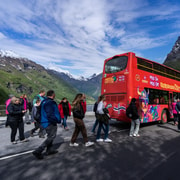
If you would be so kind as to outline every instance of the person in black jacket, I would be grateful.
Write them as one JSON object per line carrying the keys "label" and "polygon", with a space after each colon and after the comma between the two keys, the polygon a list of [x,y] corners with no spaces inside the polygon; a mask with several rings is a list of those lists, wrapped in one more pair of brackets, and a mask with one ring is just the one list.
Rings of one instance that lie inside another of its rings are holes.
{"label": "person in black jacket", "polygon": [[26,111],[26,109],[25,111],[20,103],[20,99],[15,97],[12,97],[11,102],[8,106],[7,108],[8,114],[9,112],[8,125],[10,126],[11,130],[11,140],[12,144],[17,144],[17,141],[15,139],[17,131],[18,128],[19,130],[19,138],[21,142],[25,142],[29,140],[25,138],[24,133],[24,125],[23,118],[24,114]]}
{"label": "person in black jacket", "polygon": [[130,106],[129,104],[131,111],[131,118],[130,116],[131,120],[131,125],[129,137],[130,136],[136,137],[141,136],[137,133],[139,132],[140,122],[138,111],[137,107],[136,106],[136,100],[137,99],[133,98],[131,100]]}
{"label": "person in black jacket", "polygon": [[70,144],[70,146],[79,146],[79,144],[75,142],[79,134],[80,131],[82,135],[84,140],[85,144],[86,147],[90,146],[94,144],[93,142],[88,141],[87,133],[85,125],[83,119],[85,115],[85,109],[83,109],[83,107],[82,103],[81,103],[84,97],[82,93],[78,93],[73,101],[72,106],[73,117],[75,124],[75,129],[72,136]]}
{"label": "person in black jacket", "polygon": [[177,127],[179,132],[180,130],[180,99],[178,98],[175,108],[175,109],[177,112],[177,116],[178,118],[177,119],[178,123]]}

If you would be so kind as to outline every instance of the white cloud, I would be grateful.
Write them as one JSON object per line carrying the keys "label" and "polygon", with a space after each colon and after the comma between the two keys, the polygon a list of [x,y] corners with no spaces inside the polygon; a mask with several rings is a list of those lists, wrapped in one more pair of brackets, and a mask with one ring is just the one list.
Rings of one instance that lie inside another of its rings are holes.
{"label": "white cloud", "polygon": [[[16,1],[6,0],[6,3],[0,0],[0,36],[1,42],[0,49],[11,50],[21,55],[37,62],[47,67],[57,65],[57,68],[71,73],[76,71],[76,75],[83,75],[87,77],[94,73],[102,71],[103,63],[104,59],[117,54],[128,51],[135,51],[143,55],[143,50],[147,50],[156,47],[164,46],[172,37],[176,37],[179,32],[178,25],[176,25],[176,32],[162,32],[161,33],[155,30],[168,25],[171,19],[172,29],[179,20],[177,13],[180,7],[168,2],[168,9],[166,3],[160,4],[149,4],[150,1],[142,0],[131,1],[117,0],[110,1],[106,0],[97,1],[97,0],[48,0]],[[166,19],[167,23],[158,23],[163,20],[163,16]]]}

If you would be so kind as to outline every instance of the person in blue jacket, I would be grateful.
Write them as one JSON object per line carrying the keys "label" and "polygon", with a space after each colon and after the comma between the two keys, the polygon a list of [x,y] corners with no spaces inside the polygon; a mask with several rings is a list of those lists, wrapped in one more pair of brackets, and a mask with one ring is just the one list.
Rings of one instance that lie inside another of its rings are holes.
{"label": "person in blue jacket", "polygon": [[38,159],[43,159],[43,155],[42,153],[45,149],[46,147],[46,155],[49,155],[57,153],[58,151],[52,149],[53,142],[56,136],[57,130],[57,123],[61,123],[61,119],[57,104],[54,100],[55,96],[55,92],[53,90],[49,90],[47,93],[47,98],[41,102],[41,126],[46,130],[47,136],[46,140],[34,151],[33,150],[33,155]]}

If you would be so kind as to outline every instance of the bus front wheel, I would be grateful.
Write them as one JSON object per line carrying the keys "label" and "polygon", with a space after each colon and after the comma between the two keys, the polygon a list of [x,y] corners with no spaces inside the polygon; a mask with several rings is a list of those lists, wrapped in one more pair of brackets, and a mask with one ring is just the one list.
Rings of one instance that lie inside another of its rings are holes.
{"label": "bus front wheel", "polygon": [[161,116],[161,122],[162,124],[166,123],[168,118],[167,115],[167,111],[165,110],[163,110]]}

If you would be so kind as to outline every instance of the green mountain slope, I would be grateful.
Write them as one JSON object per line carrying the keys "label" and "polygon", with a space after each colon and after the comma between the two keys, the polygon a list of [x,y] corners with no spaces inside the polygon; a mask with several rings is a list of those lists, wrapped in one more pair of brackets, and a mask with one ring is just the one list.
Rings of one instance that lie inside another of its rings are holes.
{"label": "green mountain slope", "polygon": [[56,101],[59,102],[63,97],[67,97],[70,102],[72,101],[74,97],[77,92],[73,87],[69,85],[64,81],[63,80],[50,75],[46,70],[46,69],[39,65],[31,61],[24,59],[18,59],[7,57],[1,57],[0,55],[0,104],[4,104],[5,100],[7,99],[9,94],[13,94],[19,97],[23,94],[27,94],[29,100],[32,100],[35,95],[39,93],[39,91],[43,89],[46,91],[50,89],[51,89],[55,90],[56,94]]}

